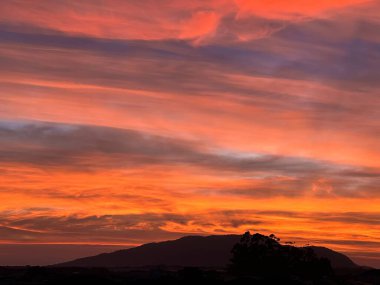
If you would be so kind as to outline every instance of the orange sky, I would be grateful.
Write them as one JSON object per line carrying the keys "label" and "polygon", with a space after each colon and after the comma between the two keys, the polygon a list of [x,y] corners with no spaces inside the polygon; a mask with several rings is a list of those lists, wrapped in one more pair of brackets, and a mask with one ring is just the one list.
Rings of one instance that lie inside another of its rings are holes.
{"label": "orange sky", "polygon": [[310,2],[305,0],[279,1],[248,0],[174,1],[46,1],[5,0],[0,13],[0,171],[0,244],[72,244],[131,245],[176,238],[188,234],[211,234],[242,233],[246,230],[274,233],[286,241],[323,245],[346,253],[357,262],[380,267],[380,123],[380,84],[380,39],[377,33],[380,21],[376,14],[380,5],[378,1],[355,0]]}

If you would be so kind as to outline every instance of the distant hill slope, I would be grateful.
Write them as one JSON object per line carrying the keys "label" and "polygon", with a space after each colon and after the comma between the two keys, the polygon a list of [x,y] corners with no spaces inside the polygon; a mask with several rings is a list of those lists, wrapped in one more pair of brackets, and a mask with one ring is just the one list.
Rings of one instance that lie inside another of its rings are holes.
{"label": "distant hill slope", "polygon": [[230,252],[234,244],[240,240],[240,236],[236,235],[222,235],[220,236],[209,236],[205,237],[197,236],[188,236],[176,240],[145,244],[137,247],[124,250],[120,250],[112,253],[107,253],[75,260],[57,265],[60,266],[77,266],[92,267],[96,266],[105,267],[119,267],[160,265],[173,266],[188,266],[221,267],[226,265],[230,257]]}
{"label": "distant hill slope", "polygon": [[[241,235],[217,235],[213,236],[188,236],[176,240],[145,244],[134,248],[82,258],[56,265],[60,267],[132,267],[161,265],[170,266],[175,266],[218,267],[223,267],[227,265],[231,257],[231,250],[236,243],[240,240]],[[357,266],[346,256],[342,254],[323,247],[312,247],[318,256],[330,259],[333,268],[352,268]]]}
{"label": "distant hill slope", "polygon": [[322,257],[329,259],[332,267],[335,268],[355,268],[359,266],[353,262],[350,258],[343,254],[332,250],[328,248],[324,247],[311,246],[317,256]]}

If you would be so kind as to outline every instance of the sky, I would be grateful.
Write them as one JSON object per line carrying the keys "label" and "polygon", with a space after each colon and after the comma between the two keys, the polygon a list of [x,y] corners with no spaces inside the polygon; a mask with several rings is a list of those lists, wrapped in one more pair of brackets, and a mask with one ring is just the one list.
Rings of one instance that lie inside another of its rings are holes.
{"label": "sky", "polygon": [[360,264],[380,267],[380,15],[380,1],[362,0],[208,0],[179,1],[65,0],[2,0],[0,14],[0,248],[0,264],[50,264],[64,259],[188,235],[241,234],[247,230],[267,234],[274,233],[284,241],[294,241],[298,245],[322,245],[344,253]]}

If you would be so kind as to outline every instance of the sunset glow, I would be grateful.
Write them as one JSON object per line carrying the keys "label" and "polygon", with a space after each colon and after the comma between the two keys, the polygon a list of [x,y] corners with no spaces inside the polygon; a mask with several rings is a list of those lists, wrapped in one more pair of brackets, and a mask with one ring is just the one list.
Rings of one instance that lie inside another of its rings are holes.
{"label": "sunset glow", "polygon": [[4,0],[0,10],[0,209],[0,244],[80,244],[128,246],[192,235],[239,233],[249,230],[266,234],[274,233],[284,241],[295,241],[297,245],[323,245],[345,253],[360,264],[380,267],[380,35],[379,1],[351,0],[310,1],[302,0],[280,1],[247,0],[143,1],[48,1]]}

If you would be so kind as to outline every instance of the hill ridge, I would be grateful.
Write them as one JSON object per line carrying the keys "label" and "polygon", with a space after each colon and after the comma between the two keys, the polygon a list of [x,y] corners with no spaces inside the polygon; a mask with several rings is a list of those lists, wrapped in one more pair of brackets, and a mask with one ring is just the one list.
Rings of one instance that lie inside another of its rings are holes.
{"label": "hill ridge", "polygon": [[[192,235],[183,237],[173,240],[169,240],[158,242],[154,242],[143,244],[139,246],[115,251],[110,253],[103,253],[93,256],[89,256],[58,264],[52,265],[56,267],[128,267],[161,266],[200,267],[224,267],[228,264],[231,257],[231,251],[234,245],[240,241],[241,235],[214,235],[204,236]],[[358,267],[350,258],[343,254],[330,249],[326,247],[314,246],[308,246],[313,249],[318,256],[328,258],[333,268],[353,268]]]}

